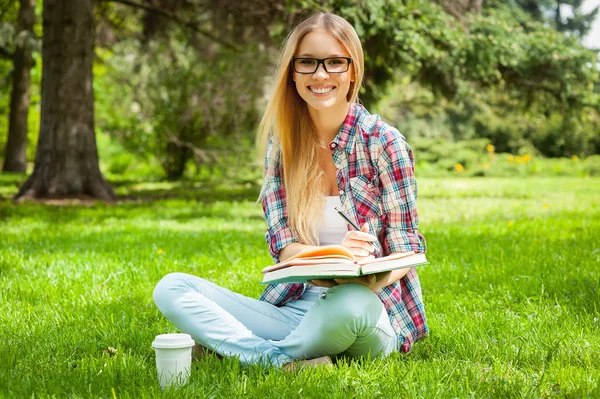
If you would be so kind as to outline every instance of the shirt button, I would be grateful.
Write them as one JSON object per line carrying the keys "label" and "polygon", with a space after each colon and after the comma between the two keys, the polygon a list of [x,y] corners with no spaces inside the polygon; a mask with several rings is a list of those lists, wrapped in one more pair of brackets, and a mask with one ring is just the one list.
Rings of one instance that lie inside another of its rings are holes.
{"label": "shirt button", "polygon": [[344,194],[344,191],[343,190],[339,190],[339,194],[342,195]]}
{"label": "shirt button", "polygon": [[335,143],[331,143],[329,147],[330,147],[331,150],[335,149],[337,146],[337,144]]}

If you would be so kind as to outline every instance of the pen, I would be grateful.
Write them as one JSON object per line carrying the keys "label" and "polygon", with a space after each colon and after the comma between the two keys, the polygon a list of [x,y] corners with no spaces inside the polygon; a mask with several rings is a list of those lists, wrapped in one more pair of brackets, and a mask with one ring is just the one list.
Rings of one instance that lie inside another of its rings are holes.
{"label": "pen", "polygon": [[[361,231],[361,228],[354,223],[338,206],[334,207],[335,211],[348,223],[357,231]],[[381,251],[381,248],[378,241],[374,241],[368,242],[372,245],[378,250]]]}

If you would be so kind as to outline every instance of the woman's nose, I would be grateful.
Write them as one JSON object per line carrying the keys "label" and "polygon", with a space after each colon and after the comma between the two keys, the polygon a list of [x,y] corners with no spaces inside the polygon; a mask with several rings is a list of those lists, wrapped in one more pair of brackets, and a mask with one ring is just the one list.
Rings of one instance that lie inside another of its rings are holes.
{"label": "woman's nose", "polygon": [[314,71],[313,78],[318,79],[316,78],[325,79],[329,76],[325,69],[323,64],[320,64],[315,72]]}

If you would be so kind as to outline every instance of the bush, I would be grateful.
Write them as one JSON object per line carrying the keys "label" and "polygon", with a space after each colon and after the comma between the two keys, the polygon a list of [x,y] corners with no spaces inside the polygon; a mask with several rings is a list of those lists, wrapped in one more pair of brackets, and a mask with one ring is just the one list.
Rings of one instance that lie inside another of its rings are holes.
{"label": "bush", "polygon": [[600,154],[581,159],[577,156],[557,158],[548,158],[531,151],[531,148],[522,147],[520,153],[515,154],[507,153],[497,153],[493,145],[483,139],[477,139],[455,142],[433,139],[414,138],[409,141],[415,155],[417,176],[491,176],[495,177],[538,176],[600,176]]}
{"label": "bush", "polygon": [[108,170],[111,174],[116,175],[123,175],[135,161],[135,159],[133,155],[126,153],[122,153],[112,157],[109,162]]}

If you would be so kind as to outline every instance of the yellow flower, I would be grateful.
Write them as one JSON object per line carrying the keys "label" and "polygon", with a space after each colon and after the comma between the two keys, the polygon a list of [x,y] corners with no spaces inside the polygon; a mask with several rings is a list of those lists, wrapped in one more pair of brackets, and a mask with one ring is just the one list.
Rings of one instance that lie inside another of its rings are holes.
{"label": "yellow flower", "polygon": [[515,159],[515,163],[519,164],[523,161],[522,160],[521,156],[516,156]]}
{"label": "yellow flower", "polygon": [[507,224],[508,228],[509,227],[513,226],[514,222],[512,221],[508,221]]}
{"label": "yellow flower", "polygon": [[161,249],[160,248],[157,252],[158,256],[159,255],[163,254],[163,250]]}
{"label": "yellow flower", "polygon": [[514,156],[513,155],[509,155],[508,158],[508,162],[511,163],[513,162],[514,158]]}
{"label": "yellow flower", "polygon": [[455,165],[455,170],[458,172],[462,172],[464,170],[464,166],[458,163],[456,164]]}
{"label": "yellow flower", "polygon": [[514,202],[513,206],[516,207],[520,206],[519,205],[519,202]]}
{"label": "yellow flower", "polygon": [[573,161],[576,162],[580,159],[579,158],[577,155],[573,155],[572,158]]}
{"label": "yellow flower", "polygon": [[495,147],[491,144],[489,144],[486,146],[486,150],[491,153],[495,151]]}
{"label": "yellow flower", "polygon": [[544,205],[543,203],[543,208],[546,209],[550,208],[549,207],[549,205],[545,203]]}
{"label": "yellow flower", "polygon": [[524,154],[523,157],[523,162],[525,163],[529,163],[531,160],[531,155],[529,154]]}
{"label": "yellow flower", "polygon": [[490,166],[488,162],[486,162],[483,164],[483,168],[487,169],[488,167],[489,169],[489,165]]}

